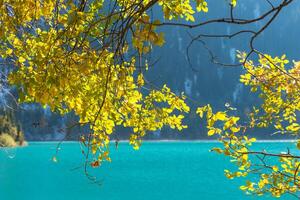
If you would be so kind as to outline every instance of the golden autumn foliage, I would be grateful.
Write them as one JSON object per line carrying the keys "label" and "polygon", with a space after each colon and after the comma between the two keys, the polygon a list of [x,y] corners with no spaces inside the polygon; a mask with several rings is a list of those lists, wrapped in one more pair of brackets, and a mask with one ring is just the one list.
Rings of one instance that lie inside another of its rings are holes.
{"label": "golden autumn foliage", "polygon": [[[142,138],[150,131],[155,131],[165,126],[179,130],[186,128],[183,122],[184,114],[190,111],[185,95],[176,95],[165,85],[159,89],[153,88],[147,81],[145,74],[149,67],[148,61],[143,56],[152,51],[153,46],[162,46],[165,42],[165,34],[157,29],[161,22],[149,14],[149,9],[155,5],[161,10],[165,20],[184,20],[191,23],[195,22],[195,13],[209,11],[208,0],[119,0],[111,1],[101,0],[97,1],[47,0],[38,1],[26,0],[0,0],[0,54],[6,65],[14,68],[8,78],[10,84],[17,86],[20,102],[36,102],[49,107],[54,111],[64,114],[73,111],[79,118],[78,125],[90,125],[91,133],[87,137],[82,136],[81,141],[87,149],[85,153],[88,163],[93,167],[99,167],[103,161],[110,161],[108,145],[112,134],[117,126],[128,127],[132,132],[129,143],[137,150],[141,144]],[[212,151],[230,157],[237,166],[237,171],[224,170],[227,178],[244,177],[253,172],[259,172],[259,179],[249,180],[240,189],[259,195],[270,193],[274,196],[278,197],[286,193],[298,193],[300,186],[298,173],[300,164],[299,156],[288,152],[275,154],[263,151],[257,152],[250,150],[255,138],[248,138],[250,128],[263,128],[272,126],[282,134],[299,135],[300,125],[297,120],[297,114],[300,110],[300,95],[299,90],[300,66],[298,62],[291,63],[283,56],[274,58],[269,55],[260,55],[257,62],[246,59],[247,55],[243,53],[238,54],[246,72],[240,77],[240,81],[251,88],[252,92],[258,93],[263,102],[249,114],[249,121],[241,122],[240,117],[233,115],[235,109],[227,105],[225,111],[214,112],[210,105],[198,108],[197,112],[201,118],[206,117],[209,136],[217,136],[222,144],[222,148],[213,148]],[[223,3],[229,3],[232,8],[238,4],[236,0],[224,0]],[[276,162],[270,164],[265,162],[265,157],[273,157]],[[258,158],[259,164],[253,162],[254,155]],[[296,145],[300,150],[300,140]]]}
{"label": "golden autumn foliage", "polygon": [[[184,94],[177,96],[166,85],[159,89],[155,89],[148,85],[143,74],[149,67],[146,59],[142,59],[142,54],[147,54],[154,45],[162,46],[165,42],[163,33],[156,30],[159,20],[150,18],[147,10],[156,4],[160,7],[166,19],[184,19],[188,21],[194,21],[194,13],[202,11],[207,12],[207,3],[202,0],[193,1],[187,0],[163,0],[157,1],[149,0],[85,1],[45,0],[41,1],[23,0],[19,1],[9,0],[1,0],[0,5],[0,54],[4,60],[6,65],[15,68],[8,78],[9,83],[17,86],[19,93],[19,102],[37,102],[44,106],[49,106],[51,110],[64,114],[72,111],[80,118],[78,125],[89,125],[92,132],[89,136],[81,140],[87,148],[87,155],[92,154],[91,165],[95,167],[100,165],[102,161],[109,160],[108,147],[110,135],[114,133],[116,126],[128,127],[133,131],[129,141],[135,149],[139,148],[143,136],[149,131],[154,131],[165,126],[175,129],[181,130],[186,127],[182,121],[184,117],[183,113],[189,112],[189,108],[185,102]],[[197,8],[193,8],[192,3],[196,3]]]}
{"label": "golden autumn foliage", "polygon": [[[262,101],[261,106],[253,107],[252,111],[248,114],[249,120],[240,122],[238,117],[231,114],[232,109],[228,109],[223,112],[218,112],[214,113],[210,105],[198,108],[197,112],[202,118],[206,112],[208,135],[218,135],[218,139],[223,143],[223,148],[214,148],[213,151],[230,157],[232,162],[238,166],[237,171],[233,172],[225,170],[226,177],[230,179],[237,177],[245,177],[249,174],[260,174],[252,181],[248,180],[240,189],[252,194],[262,195],[266,193],[271,193],[274,197],[279,197],[285,194],[296,194],[300,191],[299,178],[300,157],[294,152],[279,152],[255,151],[251,147],[252,143],[257,140],[254,138],[248,138],[247,135],[251,135],[250,130],[253,128],[264,128],[272,126],[276,129],[276,133],[297,136],[300,131],[300,126],[297,120],[297,114],[300,110],[300,92],[299,88],[300,72],[300,66],[298,62],[290,64],[285,55],[278,57],[272,57],[269,55],[260,55],[257,63],[251,60],[246,61],[244,65],[246,73],[240,76],[240,81],[245,85],[250,86],[251,91],[258,94]],[[242,62],[244,62],[246,54],[239,52],[238,56]],[[296,140],[296,146],[300,151],[300,140]]]}

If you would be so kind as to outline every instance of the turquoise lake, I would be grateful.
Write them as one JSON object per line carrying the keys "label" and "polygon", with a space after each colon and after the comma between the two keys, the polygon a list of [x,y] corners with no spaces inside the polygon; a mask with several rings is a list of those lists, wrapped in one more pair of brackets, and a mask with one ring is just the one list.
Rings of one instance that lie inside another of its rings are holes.
{"label": "turquoise lake", "polygon": [[[120,143],[119,148],[115,149],[113,144],[111,148],[112,163],[107,163],[96,169],[91,169],[90,173],[102,181],[100,186],[89,181],[80,167],[84,161],[78,143],[63,143],[60,149],[57,163],[53,162],[51,158],[55,153],[57,143],[31,143],[26,147],[14,149],[0,149],[0,200],[85,200],[89,199],[110,200],[221,200],[246,200],[257,199],[261,200],[274,199],[269,196],[261,197],[246,195],[237,188],[244,182],[240,179],[228,180],[224,175],[224,169],[234,167],[228,159],[209,151],[216,143],[192,142],[145,142],[139,151],[135,151],[126,143]],[[277,150],[282,151],[285,146],[295,146],[288,143],[259,143],[254,147],[258,149]],[[281,199],[296,199],[289,196],[285,196]]]}

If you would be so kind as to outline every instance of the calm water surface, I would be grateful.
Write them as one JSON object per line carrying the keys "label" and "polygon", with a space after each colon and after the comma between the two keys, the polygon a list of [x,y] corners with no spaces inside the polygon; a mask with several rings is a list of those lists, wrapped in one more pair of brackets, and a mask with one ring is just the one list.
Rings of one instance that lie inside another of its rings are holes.
{"label": "calm water surface", "polygon": [[[51,159],[54,154],[57,143],[30,143],[28,147],[6,150],[0,149],[0,200],[83,200],[87,199],[116,200],[218,200],[249,200],[253,199],[266,200],[271,200],[271,197],[258,197],[248,196],[238,189],[243,180],[239,179],[231,180],[226,179],[223,174],[224,168],[232,168],[232,165],[227,158],[208,151],[216,143],[184,142],[173,142],[165,143],[161,142],[151,143],[145,142],[139,151],[135,151],[126,143],[120,143],[118,150],[111,146],[112,163],[108,163],[97,169],[91,169],[90,172],[103,182],[101,186],[92,183],[86,178],[81,167],[83,160],[78,143],[66,143],[62,145],[59,154],[59,162],[54,163]],[[282,151],[283,146],[294,146],[287,143],[260,143],[255,146],[259,149],[265,148]],[[286,195],[283,199],[294,199]]]}

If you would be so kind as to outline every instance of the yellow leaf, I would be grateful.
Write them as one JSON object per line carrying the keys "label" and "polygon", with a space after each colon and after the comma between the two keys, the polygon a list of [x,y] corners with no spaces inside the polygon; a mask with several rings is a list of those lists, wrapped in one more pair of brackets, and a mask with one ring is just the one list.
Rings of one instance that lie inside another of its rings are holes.
{"label": "yellow leaf", "polygon": [[157,40],[155,42],[156,45],[161,46],[165,43],[164,37],[164,33],[162,32],[160,33],[159,34]]}
{"label": "yellow leaf", "polygon": [[210,129],[208,132],[208,136],[211,136],[215,134],[217,132],[213,129]]}
{"label": "yellow leaf", "polygon": [[238,127],[231,127],[230,130],[234,133],[241,131],[240,130],[240,128]]}
{"label": "yellow leaf", "polygon": [[7,49],[6,52],[7,55],[11,55],[13,52],[13,50],[11,49]]}
{"label": "yellow leaf", "polygon": [[198,108],[196,112],[198,115],[199,113],[200,118],[203,118],[203,115],[204,113],[202,108]]}
{"label": "yellow leaf", "polygon": [[223,154],[223,150],[219,148],[214,148],[210,150],[213,151],[214,151],[221,154],[222,152]]}
{"label": "yellow leaf", "polygon": [[137,83],[139,87],[140,85],[140,87],[144,85],[144,78],[142,73],[140,73],[137,78]]}
{"label": "yellow leaf", "polygon": [[296,132],[300,130],[300,125],[296,123],[292,123],[291,125],[287,126],[286,130],[287,129],[289,131]]}
{"label": "yellow leaf", "polygon": [[215,119],[218,120],[225,121],[227,118],[227,116],[225,112],[217,112],[215,115]]}
{"label": "yellow leaf", "polygon": [[256,140],[256,138],[253,138],[249,139],[249,142],[255,142]]}
{"label": "yellow leaf", "polygon": [[273,171],[277,172],[279,170],[277,166],[274,166],[272,167]]}
{"label": "yellow leaf", "polygon": [[234,8],[236,6],[237,2],[237,0],[231,0],[231,4]]}
{"label": "yellow leaf", "polygon": [[20,63],[24,63],[26,60],[24,57],[20,56],[18,60]]}

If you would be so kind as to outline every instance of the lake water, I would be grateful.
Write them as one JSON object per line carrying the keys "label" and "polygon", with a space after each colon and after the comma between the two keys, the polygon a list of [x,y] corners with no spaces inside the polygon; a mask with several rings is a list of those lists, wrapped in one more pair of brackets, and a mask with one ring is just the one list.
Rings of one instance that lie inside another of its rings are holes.
{"label": "lake water", "polygon": [[[126,143],[121,143],[117,151],[112,144],[111,151],[112,163],[108,163],[99,168],[89,170],[102,182],[101,186],[94,184],[89,181],[80,167],[84,161],[78,143],[64,143],[61,147],[58,158],[58,162],[54,163],[51,159],[54,154],[57,143],[30,143],[28,147],[6,150],[0,148],[0,200],[85,200],[89,199],[114,200],[229,200],[249,200],[254,199],[265,200],[274,198],[265,197],[248,196],[238,189],[243,180],[239,179],[229,180],[224,176],[223,168],[232,168],[232,165],[227,158],[208,151],[216,143],[190,142],[159,142],[153,143],[145,141],[139,151],[135,151]],[[285,146],[293,146],[292,144],[282,143],[261,143],[256,145],[256,149],[263,148],[278,150]],[[294,199],[286,195],[283,199]]]}

